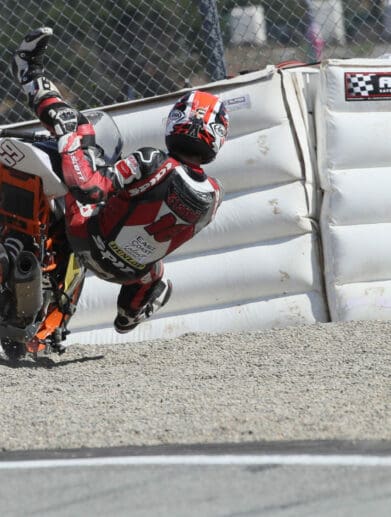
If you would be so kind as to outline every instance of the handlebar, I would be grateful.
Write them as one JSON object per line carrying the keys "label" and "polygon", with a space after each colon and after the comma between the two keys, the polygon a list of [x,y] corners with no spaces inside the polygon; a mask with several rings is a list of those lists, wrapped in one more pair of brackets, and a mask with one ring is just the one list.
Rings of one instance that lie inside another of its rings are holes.
{"label": "handlebar", "polygon": [[53,138],[51,135],[36,131],[37,132],[31,132],[20,130],[13,128],[5,128],[0,130],[0,137],[18,138],[26,141],[33,142],[43,142],[53,140]]}

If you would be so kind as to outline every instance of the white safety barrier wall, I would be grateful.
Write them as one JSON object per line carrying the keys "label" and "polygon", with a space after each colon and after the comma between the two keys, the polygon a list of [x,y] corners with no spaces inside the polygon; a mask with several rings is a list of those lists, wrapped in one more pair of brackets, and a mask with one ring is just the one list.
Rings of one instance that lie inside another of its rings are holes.
{"label": "white safety barrier wall", "polygon": [[325,278],[332,321],[384,319],[391,319],[391,144],[391,59],[378,60],[332,60],[324,62],[321,67],[319,98],[316,115],[318,134],[318,153],[320,181],[324,194],[320,221],[321,225],[325,266]]}
{"label": "white safety barrier wall", "polygon": [[[299,92],[297,77],[270,67],[265,70],[201,87],[221,95],[230,113],[231,127],[229,138],[216,161],[206,167],[208,174],[220,178],[227,194],[214,222],[191,241],[165,260],[167,274],[173,281],[174,291],[169,304],[152,319],[142,324],[129,334],[122,336],[113,331],[112,324],[116,311],[116,302],[119,286],[88,276],[78,310],[70,327],[72,332],[67,342],[103,343],[126,341],[133,342],[159,338],[169,338],[194,331],[211,332],[254,329],[311,323],[329,320],[322,281],[319,241],[316,220],[318,205],[305,101]],[[164,148],[164,129],[168,111],[179,93],[108,108],[125,138],[125,153],[146,145]]]}

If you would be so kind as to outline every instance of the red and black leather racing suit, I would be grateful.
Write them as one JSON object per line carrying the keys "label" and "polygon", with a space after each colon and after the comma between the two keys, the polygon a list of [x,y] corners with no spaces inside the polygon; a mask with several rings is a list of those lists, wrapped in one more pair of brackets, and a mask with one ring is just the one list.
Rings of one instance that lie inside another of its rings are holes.
{"label": "red and black leather racing suit", "polygon": [[[163,275],[164,268],[162,259],[191,238],[212,220],[222,198],[222,191],[218,181],[207,176],[200,167],[182,163],[161,150],[149,147],[139,149],[111,167],[94,167],[91,150],[94,144],[94,129],[82,114],[77,112],[79,124],[76,131],[66,137],[66,145],[59,145],[65,184],[70,188],[66,198],[66,218],[68,237],[73,248],[83,259],[88,268],[102,279],[122,284],[118,299],[118,307],[130,315],[137,314],[147,302],[151,292]],[[37,114],[45,125],[53,131],[55,121],[53,117],[57,111],[69,107],[58,97],[50,97],[43,100],[36,109]]]}

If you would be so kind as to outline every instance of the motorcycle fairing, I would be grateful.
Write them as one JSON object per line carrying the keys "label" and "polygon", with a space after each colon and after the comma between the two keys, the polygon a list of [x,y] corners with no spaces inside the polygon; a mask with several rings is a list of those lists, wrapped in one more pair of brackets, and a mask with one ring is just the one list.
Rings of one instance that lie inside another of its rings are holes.
{"label": "motorcycle fairing", "polygon": [[42,181],[44,193],[50,198],[62,197],[68,192],[67,188],[53,170],[50,159],[47,153],[28,142],[24,142],[15,138],[0,138],[0,163],[11,169],[16,169],[40,177]]}

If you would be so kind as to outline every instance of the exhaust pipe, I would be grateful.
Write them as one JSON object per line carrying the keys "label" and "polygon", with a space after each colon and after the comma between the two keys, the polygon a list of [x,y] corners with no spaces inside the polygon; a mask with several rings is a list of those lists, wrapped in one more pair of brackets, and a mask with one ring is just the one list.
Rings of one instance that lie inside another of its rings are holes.
{"label": "exhaust pipe", "polygon": [[43,304],[42,281],[42,273],[40,263],[34,254],[28,251],[22,251],[16,258],[12,272],[10,282],[15,298],[15,307],[17,319],[33,321],[33,320]]}

